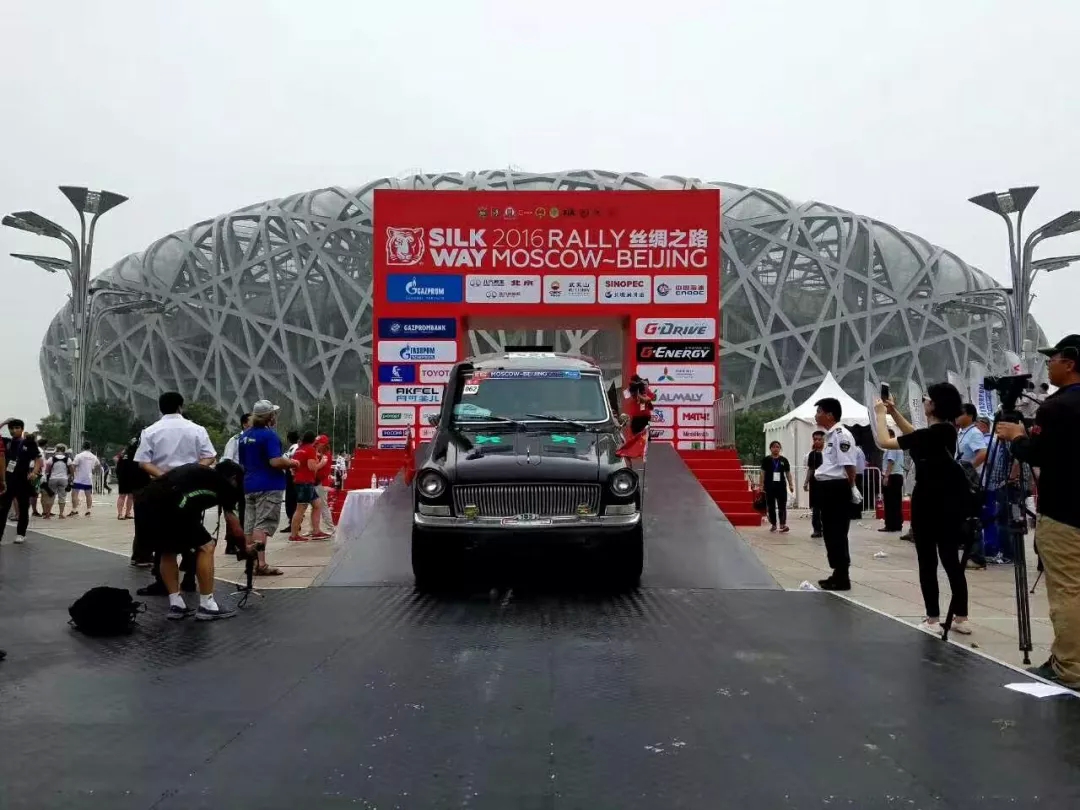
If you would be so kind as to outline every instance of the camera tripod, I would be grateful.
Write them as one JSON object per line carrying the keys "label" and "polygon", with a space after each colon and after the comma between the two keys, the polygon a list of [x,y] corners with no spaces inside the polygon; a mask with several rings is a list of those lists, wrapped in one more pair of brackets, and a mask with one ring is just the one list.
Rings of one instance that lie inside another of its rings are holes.
{"label": "camera tripod", "polygon": [[[1019,463],[1019,481],[1013,487],[1007,480],[1003,485],[1005,495],[996,504],[994,520],[1000,531],[1006,533],[1012,545],[1017,613],[1019,650],[1023,653],[1023,664],[1029,665],[1032,648],[1031,624],[1025,542],[1028,514],[1025,502],[1032,474],[1028,464]],[[1014,401],[1004,403],[1001,410],[995,416],[990,434],[996,437],[980,474],[980,487],[984,494],[991,491],[987,486],[1000,454],[1006,454],[1008,463],[1012,463],[1011,453],[995,435],[999,422],[1023,423],[1022,416],[1016,411]],[[961,569],[965,571],[975,542],[975,532],[980,532],[985,522],[980,518],[969,518],[973,536],[964,548],[961,560]],[[955,596],[953,596],[943,628],[942,639],[947,640],[955,613]]]}

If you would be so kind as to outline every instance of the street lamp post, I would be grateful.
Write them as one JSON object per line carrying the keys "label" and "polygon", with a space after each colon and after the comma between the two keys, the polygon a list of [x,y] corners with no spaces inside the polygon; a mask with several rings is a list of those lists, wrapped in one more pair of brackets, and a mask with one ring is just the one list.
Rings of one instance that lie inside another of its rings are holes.
{"label": "street lamp post", "polygon": [[32,211],[17,212],[2,219],[3,225],[35,234],[58,239],[66,244],[71,254],[70,263],[50,257],[12,254],[36,264],[49,272],[67,271],[71,286],[72,314],[76,345],[76,352],[73,364],[73,392],[71,406],[70,447],[81,447],[85,417],[85,395],[91,359],[91,300],[89,284],[94,236],[98,219],[104,214],[127,200],[125,196],[107,191],[92,191],[83,187],[61,186],[60,190],[76,209],[80,220],[80,233],[79,237],[54,222]]}
{"label": "street lamp post", "polygon": [[[1024,239],[1022,229],[1024,212],[1039,186],[1009,188],[1006,192],[991,192],[971,197],[969,201],[1002,217],[1007,226],[1011,277],[1013,291],[1010,336],[1011,350],[1019,357],[1023,356],[1026,328],[1033,278],[1039,269],[1056,269],[1067,265],[1037,267],[1039,263],[1032,260],[1034,249],[1038,243],[1046,239],[1080,230],[1080,211],[1069,211],[1035,229]],[[1016,213],[1015,229],[1011,216]]]}

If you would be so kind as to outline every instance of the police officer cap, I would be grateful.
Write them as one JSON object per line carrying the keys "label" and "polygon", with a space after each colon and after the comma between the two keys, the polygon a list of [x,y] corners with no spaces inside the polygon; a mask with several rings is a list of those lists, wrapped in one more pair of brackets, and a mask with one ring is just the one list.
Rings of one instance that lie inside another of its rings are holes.
{"label": "police officer cap", "polygon": [[1039,348],[1038,352],[1048,357],[1051,357],[1058,354],[1062,354],[1066,357],[1075,360],[1080,360],[1080,335],[1076,334],[1066,336],[1059,341],[1056,346]]}

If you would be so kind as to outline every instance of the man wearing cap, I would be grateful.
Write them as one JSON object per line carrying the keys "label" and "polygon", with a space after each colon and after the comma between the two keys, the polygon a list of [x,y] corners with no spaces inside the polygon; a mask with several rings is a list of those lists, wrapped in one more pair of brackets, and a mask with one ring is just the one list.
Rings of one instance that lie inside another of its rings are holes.
{"label": "man wearing cap", "polygon": [[1030,669],[1032,673],[1075,689],[1080,689],[1080,512],[1076,468],[1080,453],[1080,335],[1065,336],[1056,346],[1038,350],[1047,357],[1048,380],[1059,389],[1039,406],[1030,432],[1021,424],[999,422],[996,433],[999,439],[1010,442],[1014,458],[1040,469],[1038,485],[1038,515],[1035,540],[1045,571],[1051,620],[1055,635],[1050,658],[1044,665]]}
{"label": "man wearing cap", "polygon": [[278,529],[285,486],[285,471],[297,467],[298,463],[283,456],[280,438],[274,428],[280,408],[267,400],[258,400],[251,410],[251,427],[242,433],[238,443],[240,463],[244,469],[245,524],[244,529],[248,545],[258,551],[258,563],[254,571],[257,576],[273,576],[282,574],[280,569],[270,567],[266,561],[265,543]]}

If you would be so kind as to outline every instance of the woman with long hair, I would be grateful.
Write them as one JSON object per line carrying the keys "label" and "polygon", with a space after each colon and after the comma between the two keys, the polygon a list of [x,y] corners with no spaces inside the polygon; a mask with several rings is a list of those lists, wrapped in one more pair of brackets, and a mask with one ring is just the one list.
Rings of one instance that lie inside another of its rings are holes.
{"label": "woman with long hair", "polygon": [[[957,430],[953,422],[961,415],[963,401],[957,389],[949,383],[937,383],[929,386],[922,403],[928,426],[917,431],[898,410],[893,400],[876,402],[875,413],[880,446],[885,450],[899,449],[909,452],[914,463],[916,483],[911,498],[911,530],[917,553],[920,585],[927,614],[919,628],[932,632],[940,630],[940,612],[937,564],[939,559],[950,583],[955,617],[951,629],[966,636],[972,632],[968,619],[968,588],[961,560],[965,539],[963,504],[964,473],[956,461]],[[889,437],[886,414],[891,416],[902,434],[897,437]]]}

